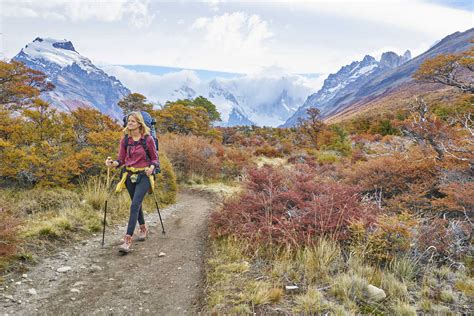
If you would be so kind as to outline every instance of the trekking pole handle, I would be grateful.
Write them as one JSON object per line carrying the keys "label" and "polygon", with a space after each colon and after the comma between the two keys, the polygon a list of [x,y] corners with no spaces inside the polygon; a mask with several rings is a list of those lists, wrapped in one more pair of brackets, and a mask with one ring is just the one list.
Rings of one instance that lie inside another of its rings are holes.
{"label": "trekking pole handle", "polygon": [[[108,165],[107,169],[107,173],[106,186],[107,191],[109,188],[110,171],[110,167]],[[108,160],[112,158],[109,155],[107,158]]]}

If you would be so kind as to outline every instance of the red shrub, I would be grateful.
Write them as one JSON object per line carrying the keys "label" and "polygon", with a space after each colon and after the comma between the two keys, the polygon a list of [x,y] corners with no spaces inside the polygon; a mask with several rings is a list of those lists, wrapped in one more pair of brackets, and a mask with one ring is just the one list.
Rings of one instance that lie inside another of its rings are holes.
{"label": "red shrub", "polygon": [[279,169],[268,166],[258,169],[252,169],[248,171],[246,190],[237,198],[226,202],[222,210],[211,215],[211,233],[215,236],[237,235],[253,242],[254,245],[271,243],[279,245],[293,246],[312,243],[316,235],[328,234],[340,239],[348,238],[348,227],[352,221],[359,221],[368,225],[374,222],[378,209],[374,204],[363,202],[356,187],[335,182],[319,183],[315,181],[316,175],[312,169],[305,165],[297,165],[293,170]]}
{"label": "red shrub", "polygon": [[444,219],[437,218],[433,219],[427,219],[425,223],[419,227],[418,234],[418,246],[420,251],[435,255],[437,259],[442,261],[448,258],[457,258],[468,251],[472,237],[472,225],[465,221],[453,220],[455,221],[449,221]]}
{"label": "red shrub", "polygon": [[18,225],[18,219],[14,218],[12,214],[4,208],[0,206],[0,257],[8,257],[16,253],[16,248],[19,241],[18,239],[16,226]]}

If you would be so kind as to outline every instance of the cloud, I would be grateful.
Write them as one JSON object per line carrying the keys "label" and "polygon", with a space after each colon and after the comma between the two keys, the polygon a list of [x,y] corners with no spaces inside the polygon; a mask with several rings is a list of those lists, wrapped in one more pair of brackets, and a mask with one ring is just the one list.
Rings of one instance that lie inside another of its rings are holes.
{"label": "cloud", "polygon": [[192,26],[192,29],[201,30],[205,31],[205,40],[212,49],[216,49],[224,53],[234,53],[238,52],[249,55],[261,53],[265,50],[265,42],[274,36],[268,28],[268,23],[262,19],[257,15],[251,15],[241,12],[234,12],[212,17],[212,18],[203,17],[196,19]]}
{"label": "cloud", "polygon": [[367,0],[363,1],[349,0],[332,0],[330,3],[326,1],[318,1],[298,2],[292,5],[292,10],[301,10],[326,14],[330,16],[336,16],[391,26],[437,36],[444,34],[448,34],[460,30],[460,23],[463,25],[461,29],[467,29],[472,27],[472,12],[425,2],[418,0],[385,0],[382,5],[379,0]]}
{"label": "cloud", "polygon": [[116,0],[112,1],[102,0],[97,1],[85,0],[80,1],[60,0],[26,1],[21,1],[3,0],[3,9],[1,15],[8,17],[32,17],[48,19],[79,21],[93,20],[105,22],[115,22],[125,20],[132,26],[137,28],[141,28],[149,25],[155,16],[149,12],[150,0]]}
{"label": "cloud", "polygon": [[[258,124],[269,126],[277,126],[283,123],[298,107],[302,105],[308,96],[318,90],[322,84],[323,77],[317,77],[311,78],[300,75],[290,74],[280,67],[274,66],[263,69],[255,74],[226,79],[216,78],[219,86],[232,93],[238,100],[240,108],[249,115],[249,118]],[[188,87],[195,91],[194,97],[200,95],[208,97],[210,90],[209,81],[201,79],[195,71],[185,70],[159,75],[131,70],[121,66],[102,66],[101,68],[107,73],[116,77],[133,92],[137,92],[143,94],[152,102],[163,104],[167,101],[172,101],[185,97],[181,93],[183,87]],[[224,121],[226,121],[234,105],[228,100],[221,96],[215,96],[209,99],[215,104]],[[289,101],[284,110],[273,109],[273,104],[277,104],[284,95]]]}
{"label": "cloud", "polygon": [[146,72],[141,72],[125,68],[126,67],[110,65],[101,67],[105,72],[116,77],[128,88],[133,92],[137,92],[143,94],[151,101],[163,104],[167,101],[175,100],[178,97],[174,93],[185,85],[197,91],[202,83],[194,71],[188,70],[184,70],[161,75],[157,75]]}

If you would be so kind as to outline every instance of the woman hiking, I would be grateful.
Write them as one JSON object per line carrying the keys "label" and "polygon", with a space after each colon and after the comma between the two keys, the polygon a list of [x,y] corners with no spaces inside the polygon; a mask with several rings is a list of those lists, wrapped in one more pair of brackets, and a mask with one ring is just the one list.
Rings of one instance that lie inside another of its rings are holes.
{"label": "woman hiking", "polygon": [[108,157],[105,162],[107,167],[118,167],[123,166],[121,180],[117,186],[116,192],[120,192],[125,185],[132,200],[128,225],[126,234],[123,239],[123,244],[119,247],[119,251],[123,253],[129,253],[132,242],[132,238],[138,219],[139,227],[139,233],[138,240],[143,242],[146,238],[148,233],[148,228],[145,224],[142,207],[142,203],[146,193],[150,190],[153,190],[153,173],[155,169],[160,167],[154,140],[150,135],[150,130],[145,123],[141,112],[132,112],[127,117],[127,122],[126,126],[123,130],[124,134],[120,142],[118,157],[115,161]]}

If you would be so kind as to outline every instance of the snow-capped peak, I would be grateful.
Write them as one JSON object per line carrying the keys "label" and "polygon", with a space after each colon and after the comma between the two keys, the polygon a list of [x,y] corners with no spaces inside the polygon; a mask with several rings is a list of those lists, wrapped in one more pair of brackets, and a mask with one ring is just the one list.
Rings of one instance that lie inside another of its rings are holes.
{"label": "snow-capped peak", "polygon": [[50,38],[43,38],[37,37],[34,41],[25,46],[21,51],[20,54],[24,54],[33,60],[41,60],[58,65],[61,68],[71,66],[75,63],[84,70],[89,71],[94,71],[94,68],[90,60],[80,55],[75,49],[71,41],[63,40],[58,40]]}

